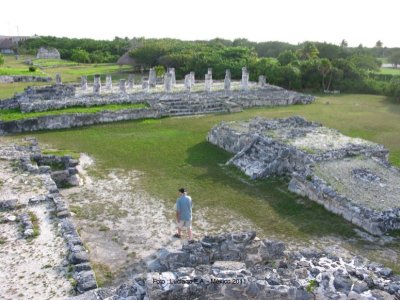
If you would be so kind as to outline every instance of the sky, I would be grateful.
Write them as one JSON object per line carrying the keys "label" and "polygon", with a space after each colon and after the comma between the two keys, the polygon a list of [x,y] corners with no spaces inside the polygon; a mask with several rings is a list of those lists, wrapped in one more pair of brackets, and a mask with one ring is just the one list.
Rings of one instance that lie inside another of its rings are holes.
{"label": "sky", "polygon": [[0,35],[49,35],[61,37],[111,39],[115,37],[176,38],[186,40],[209,40],[217,37],[226,39],[245,38],[252,41],[279,41],[297,44],[306,41],[328,42],[339,45],[344,38],[350,46],[362,45],[372,48],[379,39],[386,47],[400,47],[399,0],[296,0],[230,0],[201,0],[197,1],[183,0],[118,0],[110,1],[96,0],[5,0],[0,3]]}

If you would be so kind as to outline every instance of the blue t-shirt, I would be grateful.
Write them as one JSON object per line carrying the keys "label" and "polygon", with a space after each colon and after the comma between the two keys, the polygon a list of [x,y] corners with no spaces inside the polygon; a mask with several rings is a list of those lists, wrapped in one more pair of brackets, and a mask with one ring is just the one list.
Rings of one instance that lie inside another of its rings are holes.
{"label": "blue t-shirt", "polygon": [[190,221],[192,218],[192,201],[191,197],[186,195],[183,195],[177,199],[176,206],[176,210],[178,211],[179,215],[179,219],[185,221]]}

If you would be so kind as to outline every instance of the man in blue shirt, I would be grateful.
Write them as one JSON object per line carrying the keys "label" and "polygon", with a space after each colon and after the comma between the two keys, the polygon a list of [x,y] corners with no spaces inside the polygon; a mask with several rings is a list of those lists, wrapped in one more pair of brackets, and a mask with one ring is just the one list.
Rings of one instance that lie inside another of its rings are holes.
{"label": "man in blue shirt", "polygon": [[176,202],[176,212],[177,228],[177,232],[178,233],[173,236],[179,238],[181,237],[181,232],[183,229],[187,230],[189,242],[190,241],[192,240],[192,229],[191,225],[192,219],[192,200],[190,196],[188,196],[184,188],[180,188],[182,189],[179,189],[179,197]]}

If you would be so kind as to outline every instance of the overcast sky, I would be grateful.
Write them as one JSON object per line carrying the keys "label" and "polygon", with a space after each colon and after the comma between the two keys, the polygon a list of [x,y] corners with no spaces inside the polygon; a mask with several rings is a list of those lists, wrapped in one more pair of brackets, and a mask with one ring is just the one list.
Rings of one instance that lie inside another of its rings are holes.
{"label": "overcast sky", "polygon": [[96,0],[5,0],[0,2],[0,35],[17,35],[17,26],[19,30],[19,35],[49,35],[81,38],[112,39],[116,36],[123,37],[169,37],[187,40],[210,39],[217,37],[229,39],[246,38],[252,41],[282,41],[295,44],[308,40],[340,44],[342,39],[346,39],[350,46],[364,45],[372,48],[379,39],[387,47],[400,47],[400,23],[399,16],[400,0],[276,0],[272,1],[268,0],[194,0],[118,0],[110,1]]}

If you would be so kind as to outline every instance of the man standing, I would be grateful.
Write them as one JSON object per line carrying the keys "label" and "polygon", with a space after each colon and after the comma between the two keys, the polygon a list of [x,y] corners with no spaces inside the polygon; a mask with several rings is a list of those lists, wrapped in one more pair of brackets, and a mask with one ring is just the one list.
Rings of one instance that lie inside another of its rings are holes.
{"label": "man standing", "polygon": [[184,188],[180,188],[182,189],[179,189],[179,198],[177,199],[176,206],[177,233],[173,236],[181,239],[181,232],[184,228],[187,230],[189,242],[190,241],[192,240],[192,230],[191,226],[192,218],[192,200],[190,196],[188,196]]}

